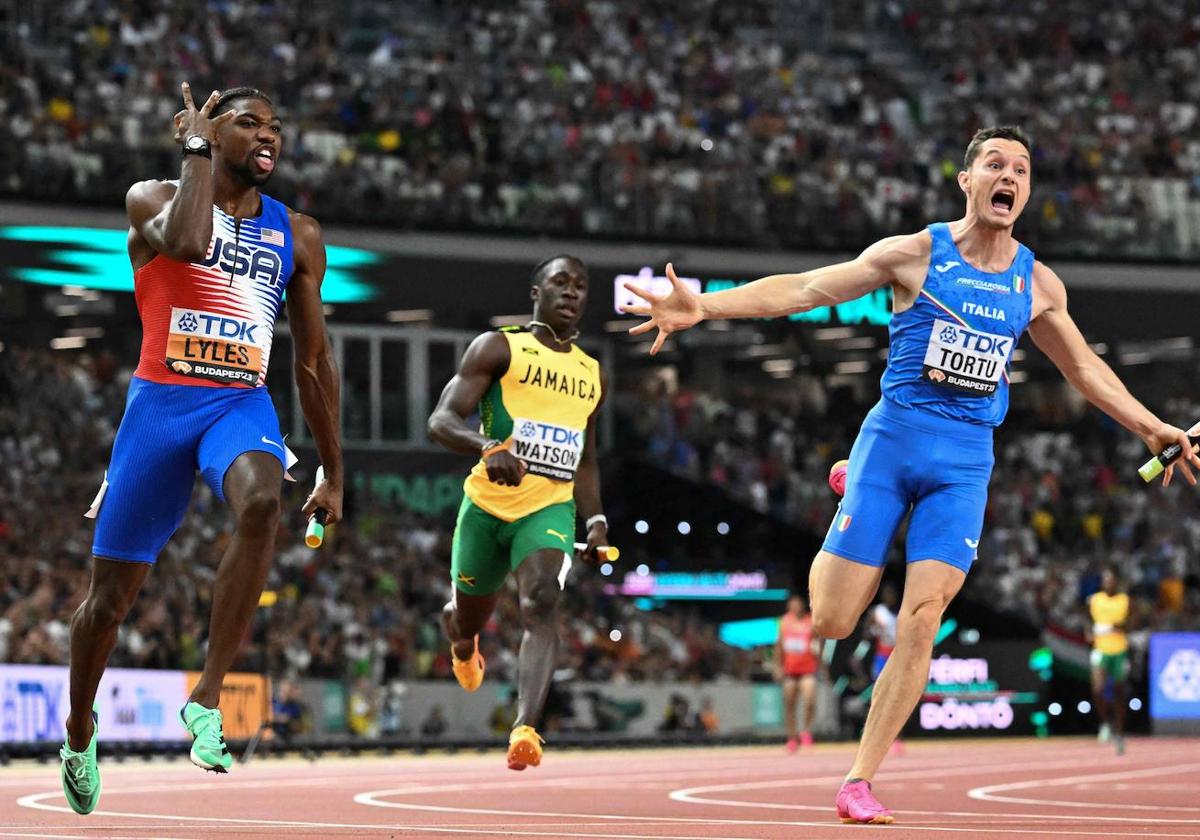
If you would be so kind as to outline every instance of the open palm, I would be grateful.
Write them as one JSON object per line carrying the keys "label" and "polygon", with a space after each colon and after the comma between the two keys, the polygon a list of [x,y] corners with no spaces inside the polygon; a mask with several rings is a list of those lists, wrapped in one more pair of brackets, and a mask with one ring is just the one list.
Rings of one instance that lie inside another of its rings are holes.
{"label": "open palm", "polygon": [[658,332],[651,350],[651,355],[656,354],[671,333],[689,328],[703,319],[700,297],[679,280],[674,271],[672,263],[667,263],[666,274],[672,285],[671,294],[662,296],[628,282],[623,284],[626,289],[647,303],[621,307],[625,313],[649,317],[649,319],[629,329],[630,335],[639,335],[656,328]]}

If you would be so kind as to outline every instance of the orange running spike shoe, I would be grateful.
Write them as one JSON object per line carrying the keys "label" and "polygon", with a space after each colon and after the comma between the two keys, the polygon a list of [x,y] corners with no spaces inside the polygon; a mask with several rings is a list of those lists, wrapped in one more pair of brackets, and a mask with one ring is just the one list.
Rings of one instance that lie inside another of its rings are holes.
{"label": "orange running spike shoe", "polygon": [[542,744],[545,742],[532,726],[523,725],[515,728],[510,735],[509,748],[507,754],[507,765],[510,770],[522,771],[528,766],[539,767],[543,754]]}
{"label": "orange running spike shoe", "polygon": [[468,692],[474,692],[479,688],[483,680],[485,672],[485,661],[479,650],[479,637],[477,633],[473,639],[474,649],[473,655],[468,660],[460,660],[453,654],[453,644],[451,648],[452,670],[459,684]]}

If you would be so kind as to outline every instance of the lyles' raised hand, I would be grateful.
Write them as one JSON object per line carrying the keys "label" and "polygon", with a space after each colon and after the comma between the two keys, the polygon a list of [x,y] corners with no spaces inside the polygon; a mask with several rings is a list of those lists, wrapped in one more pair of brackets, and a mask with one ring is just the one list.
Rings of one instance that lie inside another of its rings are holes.
{"label": "lyles' raised hand", "polygon": [[623,311],[630,314],[648,316],[649,320],[632,327],[628,332],[632,335],[643,334],[654,328],[660,330],[651,349],[651,355],[656,354],[670,333],[684,330],[703,320],[703,312],[699,296],[679,280],[670,262],[666,266],[666,275],[672,285],[672,292],[662,297],[645,288],[627,282],[623,284],[626,289],[646,302],[647,305],[622,306]]}
{"label": "lyles' raised hand", "polygon": [[220,98],[220,92],[214,90],[202,106],[198,110],[193,101],[190,85],[186,82],[182,82],[181,89],[185,107],[174,116],[175,131],[174,140],[181,143],[186,137],[197,135],[203,136],[212,144],[216,145],[218,128],[233,119],[234,111],[227,111],[214,118],[209,117]]}

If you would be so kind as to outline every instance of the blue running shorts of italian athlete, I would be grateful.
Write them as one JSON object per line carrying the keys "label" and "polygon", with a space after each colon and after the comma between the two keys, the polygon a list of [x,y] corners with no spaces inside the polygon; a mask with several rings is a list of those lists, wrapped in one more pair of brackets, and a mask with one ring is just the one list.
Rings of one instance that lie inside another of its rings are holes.
{"label": "blue running shorts of italian athlete", "polygon": [[853,562],[882,567],[897,527],[911,509],[906,541],[906,561],[938,560],[967,572],[975,558],[984,518],[988,485],[994,461],[992,427],[940,417],[919,409],[907,408],[884,398],[869,412],[850,454],[844,496],[824,541],[823,549]]}
{"label": "blue running shorts of italian athlete", "polygon": [[218,498],[224,500],[223,481],[226,471],[238,456],[249,451],[263,451],[277,456],[285,470],[289,466],[276,412],[266,388],[203,387],[154,383],[135,377],[132,381],[104,483],[88,516],[98,515],[92,551],[98,557],[152,564],[182,521],[191,497],[197,469]]}

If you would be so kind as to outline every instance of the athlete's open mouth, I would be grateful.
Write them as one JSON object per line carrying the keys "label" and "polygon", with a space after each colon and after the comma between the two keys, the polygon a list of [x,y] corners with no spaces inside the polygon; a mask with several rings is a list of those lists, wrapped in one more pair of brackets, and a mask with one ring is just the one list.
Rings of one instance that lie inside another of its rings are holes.
{"label": "athlete's open mouth", "polygon": [[275,152],[273,148],[269,146],[264,146],[255,151],[253,158],[260,170],[266,173],[273,171],[275,164]]}
{"label": "athlete's open mouth", "polygon": [[994,211],[1007,213],[1012,211],[1015,200],[1015,193],[1005,188],[1002,188],[992,195],[991,205]]}

